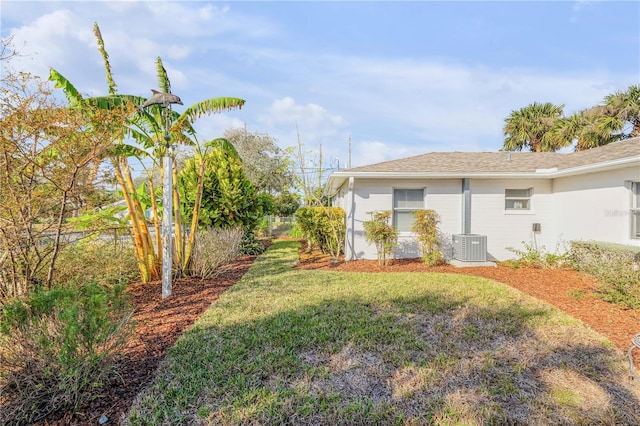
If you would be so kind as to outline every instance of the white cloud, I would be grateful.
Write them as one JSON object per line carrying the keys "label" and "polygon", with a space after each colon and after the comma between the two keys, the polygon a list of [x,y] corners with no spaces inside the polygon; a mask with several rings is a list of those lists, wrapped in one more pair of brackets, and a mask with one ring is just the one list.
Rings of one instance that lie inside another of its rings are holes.
{"label": "white cloud", "polygon": [[283,97],[285,98],[276,99],[272,104],[265,119],[266,122],[271,125],[276,124],[293,124],[297,123],[302,126],[317,129],[324,127],[336,128],[346,126],[345,120],[341,116],[330,114],[325,108],[313,103],[302,105],[296,104],[295,100],[290,97]]}
{"label": "white cloud", "polygon": [[212,114],[214,115],[207,116],[197,120],[193,127],[197,130],[198,139],[202,142],[206,142],[223,136],[225,130],[235,128],[243,128],[245,123],[241,118],[241,115],[235,116],[230,116],[226,114]]}
{"label": "white cloud", "polygon": [[587,8],[592,6],[595,2],[592,0],[575,0],[572,6],[571,14],[568,20],[572,23],[576,23],[579,22],[582,11]]}
{"label": "white cloud", "polygon": [[[161,56],[170,77],[173,91],[181,97],[187,106],[209,97],[232,96],[247,99],[242,111],[214,116],[197,122],[205,140],[221,136],[225,128],[241,126],[246,120],[250,131],[267,132],[278,139],[282,147],[295,146],[297,142],[296,124],[302,141],[311,149],[317,149],[321,143],[326,157],[337,157],[346,165],[348,136],[353,136],[352,165],[388,160],[429,151],[458,150],[497,150],[502,144],[503,119],[511,112],[535,101],[563,103],[567,114],[597,104],[605,95],[637,83],[637,74],[618,73],[615,69],[574,71],[551,64],[546,68],[518,68],[489,62],[473,65],[441,60],[416,52],[414,56],[376,57],[353,54],[331,54],[310,50],[297,50],[284,43],[286,27],[280,27],[267,18],[238,11],[235,5],[222,7],[205,2],[148,2],[118,1],[63,3],[69,8],[53,11],[54,2],[24,2],[24,15],[11,1],[11,18],[25,23],[14,28],[16,47],[26,41],[20,68],[46,76],[51,65],[71,80],[82,93],[103,94],[106,90],[103,64],[92,32],[94,17],[98,17],[119,92],[147,96],[156,83],[156,57]],[[345,47],[328,45],[324,51],[349,52]],[[577,14],[584,5],[578,1],[575,8]],[[36,15],[36,3],[43,9]]]}
{"label": "white cloud", "polygon": [[[308,78],[313,82],[313,92],[336,114],[347,118],[352,127],[371,132],[360,136],[367,140],[373,138],[391,143],[435,145],[436,149],[456,147],[460,149],[497,149],[501,146],[503,120],[510,112],[534,101],[564,103],[568,113],[596,104],[615,87],[633,81],[633,76],[621,76],[610,73],[560,73],[553,71],[487,67],[475,67],[426,61],[344,57],[326,57],[313,60],[304,67],[316,71]],[[405,135],[403,140],[391,140],[394,133]],[[405,140],[409,134],[416,140]]]}
{"label": "white cloud", "polygon": [[331,113],[323,107],[314,103],[309,103],[305,105],[299,104],[291,97],[277,98],[257,116],[257,125],[264,127],[267,132],[271,134],[279,140],[281,147],[296,146],[299,134],[301,142],[311,149],[317,150],[319,145],[323,144],[325,151],[334,156],[330,146],[335,144],[338,139],[346,140],[345,136],[341,134],[347,123],[345,119],[339,115]]}
{"label": "white cloud", "polygon": [[20,27],[13,31],[13,44],[21,55],[13,61],[13,65],[17,68],[31,72],[36,75],[44,76],[48,75],[49,67],[53,64],[58,63],[60,58],[65,58],[69,51],[77,51],[85,48],[93,36],[91,27],[78,28],[76,16],[71,11],[63,9],[41,16],[31,23]]}

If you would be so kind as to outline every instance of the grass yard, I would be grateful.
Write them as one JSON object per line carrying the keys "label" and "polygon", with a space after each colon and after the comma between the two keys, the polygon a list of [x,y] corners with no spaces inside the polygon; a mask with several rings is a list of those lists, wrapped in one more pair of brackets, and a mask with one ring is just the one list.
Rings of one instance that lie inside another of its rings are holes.
{"label": "grass yard", "polygon": [[151,385],[136,398],[125,424],[297,424],[321,425],[366,424],[640,424],[640,385],[628,379],[626,355],[578,321],[547,305],[495,281],[469,276],[433,273],[352,273],[292,269],[297,257],[299,242],[278,240],[251,268],[241,281],[222,295],[168,353]]}

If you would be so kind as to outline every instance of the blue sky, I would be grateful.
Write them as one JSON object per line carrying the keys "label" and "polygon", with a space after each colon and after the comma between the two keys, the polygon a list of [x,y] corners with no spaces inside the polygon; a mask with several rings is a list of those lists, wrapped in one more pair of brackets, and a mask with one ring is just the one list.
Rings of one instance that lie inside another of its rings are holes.
{"label": "blue sky", "polygon": [[270,133],[282,148],[296,145],[296,125],[307,150],[317,151],[320,143],[328,166],[347,164],[349,136],[352,141],[352,166],[356,166],[434,151],[497,151],[502,145],[503,119],[512,111],[535,101],[563,103],[567,114],[595,105],[606,95],[640,83],[640,2],[564,2],[471,1],[349,2],[66,1],[0,1],[1,37],[14,36],[14,44],[23,56],[12,65],[45,77],[52,66],[74,83],[83,94],[95,96],[107,93],[104,72],[92,31],[94,21],[99,23],[120,92],[149,97],[151,88],[156,88],[155,57],[161,57],[169,73],[173,91],[188,105],[210,97],[233,96],[247,100],[244,109],[199,120],[197,127],[203,141],[219,137],[226,128],[247,126],[248,130]]}

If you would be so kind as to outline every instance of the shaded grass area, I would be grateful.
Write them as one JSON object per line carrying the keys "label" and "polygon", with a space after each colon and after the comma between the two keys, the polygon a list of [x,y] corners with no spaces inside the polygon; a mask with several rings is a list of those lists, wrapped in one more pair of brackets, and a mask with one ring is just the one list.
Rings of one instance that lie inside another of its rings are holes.
{"label": "shaded grass area", "polygon": [[549,424],[640,423],[640,386],[628,380],[624,354],[576,320],[509,287],[490,280],[454,274],[418,273],[396,274],[293,270],[299,243],[280,240],[258,259],[239,283],[225,293],[173,347],[150,387],[139,395],[130,412],[127,424],[417,424],[465,424],[508,423]]}

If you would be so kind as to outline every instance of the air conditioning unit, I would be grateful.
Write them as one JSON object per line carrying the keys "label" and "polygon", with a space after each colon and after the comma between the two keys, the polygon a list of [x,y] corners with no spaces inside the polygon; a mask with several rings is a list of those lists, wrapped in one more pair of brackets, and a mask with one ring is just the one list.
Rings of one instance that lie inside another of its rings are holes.
{"label": "air conditioning unit", "polygon": [[454,248],[453,258],[462,261],[479,261],[483,262],[487,261],[487,237],[483,235],[473,234],[454,234],[452,236],[453,250]]}

